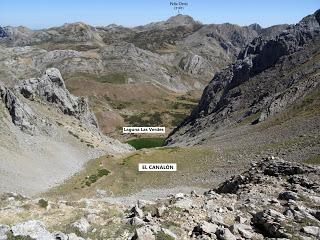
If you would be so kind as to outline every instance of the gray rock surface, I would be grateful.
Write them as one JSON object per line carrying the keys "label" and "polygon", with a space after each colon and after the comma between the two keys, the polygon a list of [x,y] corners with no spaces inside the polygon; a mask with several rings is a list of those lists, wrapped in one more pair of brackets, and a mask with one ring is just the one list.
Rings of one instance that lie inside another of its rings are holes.
{"label": "gray rock surface", "polygon": [[320,67],[315,59],[318,53],[320,40],[319,10],[312,15],[306,17],[297,24],[290,26],[285,30],[272,37],[258,36],[241,51],[235,62],[220,72],[214,75],[213,79],[205,89],[198,105],[188,117],[172,132],[167,140],[167,145],[180,145],[197,144],[208,138],[208,132],[214,133],[218,129],[229,127],[242,122],[251,117],[251,123],[255,124],[278,115],[316,91],[319,87],[319,79],[318,74]]}
{"label": "gray rock surface", "polygon": [[141,227],[137,229],[136,228],[135,234],[132,239],[133,240],[154,240],[156,239],[151,229],[147,226],[143,227]]}
{"label": "gray rock surface", "polygon": [[120,154],[133,150],[131,146],[123,144],[118,141],[102,135],[99,129],[94,115],[89,108],[88,102],[85,98],[72,96],[67,89],[59,70],[50,67],[42,77],[25,80],[13,87],[0,83],[0,139],[2,143],[0,147],[1,151],[0,182],[0,192],[12,191],[30,195],[43,191],[57,184],[81,169],[84,163],[105,153]]}
{"label": "gray rock surface", "polygon": [[0,240],[7,240],[7,234],[9,233],[10,229],[11,228],[7,225],[4,225],[0,224]]}
{"label": "gray rock surface", "polygon": [[45,74],[41,78],[35,79],[31,79],[24,81],[20,84],[17,87],[22,95],[28,99],[33,100],[36,98],[55,104],[63,113],[73,116],[77,118],[89,126],[92,125],[97,128],[98,126],[95,116],[91,112],[88,104],[88,100],[82,97],[76,97],[70,94],[66,87],[63,79],[61,75],[59,69],[51,68],[46,70]]}
{"label": "gray rock surface", "polygon": [[29,237],[33,239],[40,240],[54,240],[54,239],[50,232],[48,232],[42,222],[38,221],[29,221],[21,223],[13,226],[12,229],[11,228],[14,237]]}
{"label": "gray rock surface", "polygon": [[82,218],[72,224],[72,228],[73,226],[78,232],[83,233],[87,233],[90,229],[91,227],[89,223],[86,218]]}
{"label": "gray rock surface", "polygon": [[[76,77],[84,73],[93,78],[98,78],[114,74],[123,74],[134,82],[151,82],[174,91],[180,92],[196,89],[202,89],[209,79],[211,75],[233,61],[239,53],[241,48],[247,44],[255,37],[263,33],[264,29],[256,27],[242,27],[232,24],[216,24],[206,25],[196,21],[192,17],[184,15],[176,15],[167,20],[133,28],[127,28],[115,25],[103,27],[93,27],[81,22],[66,24],[59,27],[38,30],[34,31],[24,27],[8,27],[2,28],[2,39],[0,45],[14,48],[3,48],[0,52],[8,57],[0,61],[0,68],[10,73],[8,77],[14,81],[27,74],[34,75],[50,67],[59,68],[64,76]],[[284,29],[280,27],[268,29],[268,35]],[[13,67],[19,65],[19,71]],[[31,60],[32,64],[28,64]]]}
{"label": "gray rock surface", "polygon": [[[320,218],[317,201],[313,197],[319,197],[320,192],[319,181],[320,171],[319,167],[287,162],[275,157],[268,159],[264,159],[258,162],[253,162],[249,169],[240,175],[246,178],[233,193],[221,192],[219,188],[210,190],[203,194],[178,194],[179,199],[173,194],[166,197],[143,203],[142,207],[138,210],[120,203],[114,204],[108,203],[104,197],[63,201],[55,198],[49,201],[50,208],[39,210],[38,201],[13,194],[0,195],[1,202],[0,209],[0,222],[10,218],[14,225],[10,228],[23,232],[32,227],[28,234],[43,233],[56,239],[93,239],[97,237],[105,238],[128,239],[226,239],[234,240],[239,239],[317,239],[319,234]],[[299,196],[305,196],[296,200],[275,200],[279,194],[294,189]],[[291,183],[290,177],[301,177],[313,185],[312,189],[296,183]],[[46,222],[48,229],[54,229],[51,235],[39,221],[21,222],[19,216],[28,216],[29,220],[35,218]],[[88,224],[86,220],[77,221],[78,228],[74,230],[69,227],[73,224],[75,213],[79,216],[85,216],[90,223],[91,227],[87,229]],[[192,202],[192,208],[182,209],[175,206],[175,201],[188,200]],[[77,232],[80,237],[73,233],[55,232],[57,221],[59,221],[58,227]],[[166,210],[162,215],[156,214],[156,209],[161,206],[165,206]],[[231,183],[233,178],[220,184]],[[139,213],[144,218],[139,218],[135,212]],[[274,174],[280,171],[281,175]],[[85,231],[81,230],[84,226]]]}
{"label": "gray rock surface", "polygon": [[36,116],[33,112],[30,107],[20,101],[18,97],[15,95],[13,91],[7,88],[0,82],[0,98],[4,104],[8,111],[11,117],[13,123],[21,128],[21,130],[28,132],[32,132],[35,128],[34,124]]}
{"label": "gray rock surface", "polygon": [[303,232],[304,232],[312,236],[316,237],[320,237],[320,228],[316,226],[307,226],[302,228]]}

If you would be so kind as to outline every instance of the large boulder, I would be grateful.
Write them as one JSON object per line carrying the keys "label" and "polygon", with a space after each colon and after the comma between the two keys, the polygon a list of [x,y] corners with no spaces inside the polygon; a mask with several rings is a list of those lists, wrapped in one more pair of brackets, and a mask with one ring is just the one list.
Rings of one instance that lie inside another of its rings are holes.
{"label": "large boulder", "polygon": [[135,234],[132,239],[133,240],[154,240],[156,239],[154,235],[152,230],[151,230],[149,226],[145,226],[143,227],[137,228],[135,232]]}
{"label": "large boulder", "polygon": [[200,235],[206,235],[211,236],[215,235],[216,232],[218,228],[218,225],[205,221],[204,221],[200,223],[193,229],[193,235],[197,236]]}
{"label": "large boulder", "polygon": [[48,231],[46,229],[43,223],[39,221],[32,220],[14,225],[11,230],[14,237],[29,237],[36,240],[55,240],[55,239],[52,234]]}
{"label": "large boulder", "polygon": [[302,228],[302,231],[307,234],[312,236],[320,238],[320,228],[316,226],[306,226]]}
{"label": "large boulder", "polygon": [[78,232],[82,233],[86,233],[90,230],[91,226],[88,221],[84,218],[82,218],[72,224],[72,227],[75,228]]}
{"label": "large boulder", "polygon": [[288,238],[289,236],[285,231],[284,226],[285,216],[282,214],[274,210],[270,209],[260,212],[256,213],[253,218],[253,223],[256,228],[260,230],[263,235],[267,237],[280,238]]}
{"label": "large boulder", "polygon": [[9,233],[10,229],[10,227],[9,226],[0,224],[0,240],[7,240],[7,234]]}

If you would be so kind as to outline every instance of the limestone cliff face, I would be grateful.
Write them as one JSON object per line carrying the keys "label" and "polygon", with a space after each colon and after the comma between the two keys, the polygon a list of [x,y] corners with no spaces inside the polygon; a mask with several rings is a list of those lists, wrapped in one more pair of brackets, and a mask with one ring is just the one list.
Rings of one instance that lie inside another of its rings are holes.
{"label": "limestone cliff face", "polygon": [[87,100],[82,97],[75,97],[66,89],[64,81],[58,69],[50,68],[40,77],[22,81],[14,87],[10,87],[0,82],[0,139],[1,143],[0,150],[1,154],[0,159],[0,192],[14,191],[30,195],[43,191],[59,183],[68,177],[80,170],[87,161],[105,154],[119,155],[127,153],[134,149],[130,146],[105,136],[100,131],[95,116],[91,111]]}
{"label": "limestone cliff face", "polygon": [[[256,38],[241,51],[236,61],[225,69],[215,75],[210,83],[205,89],[198,105],[193,111],[191,115],[173,132],[167,141],[168,144],[176,142],[183,141],[181,137],[192,136],[196,136],[199,131],[209,126],[213,126],[217,128],[237,122],[241,122],[244,118],[254,114],[260,114],[254,122],[262,121],[281,112],[291,105],[298,99],[303,98],[311,92],[319,87],[319,63],[317,59],[319,52],[320,26],[320,12],[319,10],[312,15],[308,16],[301,20],[298,24],[290,26],[279,34],[272,37],[266,37],[260,36]],[[192,141],[192,137],[188,140]]]}
{"label": "limestone cliff face", "polygon": [[34,122],[36,118],[36,117],[30,107],[29,107],[25,104],[22,103],[12,90],[11,90],[6,87],[0,82],[0,100],[2,100],[12,119],[12,121],[15,125],[20,127],[22,130],[27,131],[31,131],[31,133],[34,129]]}
{"label": "limestone cliff face", "polygon": [[90,111],[87,98],[81,97],[76,97],[70,94],[66,87],[63,79],[58,69],[52,68],[46,70],[45,74],[41,77],[36,79],[29,79],[24,81],[16,87],[25,98],[32,100],[39,98],[44,101],[51,103],[58,107],[63,113],[68,115],[73,116],[82,121],[88,125],[92,125],[98,128],[98,125],[96,120],[94,114]]}

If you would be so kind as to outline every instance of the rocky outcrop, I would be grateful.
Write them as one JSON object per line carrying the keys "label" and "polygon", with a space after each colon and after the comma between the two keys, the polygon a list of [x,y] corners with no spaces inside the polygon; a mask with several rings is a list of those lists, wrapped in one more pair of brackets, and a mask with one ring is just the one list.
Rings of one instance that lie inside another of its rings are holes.
{"label": "rocky outcrop", "polygon": [[14,92],[6,87],[0,82],[0,100],[2,100],[10,115],[13,123],[18,126],[22,130],[27,132],[31,132],[33,131],[35,127],[34,125],[36,117],[31,108],[25,104],[21,102]]}
{"label": "rocky outcrop", "polygon": [[4,28],[3,29],[0,25],[0,38],[4,38],[8,37],[8,35]]}
{"label": "rocky outcrop", "polygon": [[[103,196],[93,196],[89,199],[81,199],[77,201],[64,201],[51,199],[45,209],[39,209],[38,200],[29,199],[18,195],[7,194],[1,196],[2,204],[0,208],[0,222],[11,214],[17,212],[21,214],[34,214],[40,221],[23,221],[13,222],[12,226],[0,225],[0,236],[10,236],[11,232],[16,236],[28,236],[34,239],[89,239],[110,238],[139,240],[162,239],[224,239],[228,240],[247,239],[273,239],[277,238],[294,239],[319,239],[320,215],[317,199],[320,195],[319,177],[320,168],[312,166],[285,161],[277,157],[271,156],[257,162],[252,162],[248,170],[222,183],[219,188],[210,190],[202,194],[195,193],[185,194],[180,193],[152,201],[139,200],[134,208],[117,204],[110,205]],[[305,181],[313,184],[313,188],[291,181],[292,177],[305,179]],[[50,232],[46,229],[56,229],[57,222],[46,219],[59,219],[59,228],[66,229],[66,233],[60,232]],[[182,201],[191,202],[190,206],[179,205],[175,204]],[[81,218],[70,217],[75,211]],[[42,223],[42,219],[50,224],[48,228]],[[232,182],[235,187],[229,188]],[[76,232],[79,237],[71,232]],[[294,200],[291,196],[297,196]],[[28,209],[24,208],[27,203]],[[113,212],[109,215],[109,211]]]}
{"label": "rocky outcrop", "polygon": [[[298,24],[287,27],[287,29],[272,37],[266,37],[262,35],[256,38],[241,51],[236,61],[225,69],[215,75],[210,83],[205,89],[198,105],[193,111],[191,115],[176,129],[173,132],[167,141],[168,144],[179,143],[178,138],[184,134],[191,136],[197,136],[197,133],[202,129],[209,126],[215,128],[225,127],[234,123],[238,123],[250,115],[259,114],[253,123],[257,123],[265,120],[282,112],[317,89],[319,84],[319,79],[318,74],[320,66],[316,59],[319,53],[320,25],[319,18],[320,10],[309,16],[301,20]],[[194,138],[193,143],[198,142]]]}
{"label": "rocky outcrop", "polygon": [[[0,60],[0,69],[4,68],[6,72],[10,71],[14,80],[19,79],[27,74],[18,74],[16,69],[12,69],[12,65],[17,66],[25,73],[32,71],[29,76],[34,76],[34,72],[41,72],[50,67],[58,68],[64,76],[78,76],[84,73],[89,74],[93,79],[97,79],[101,76],[116,73],[124,73],[136,82],[152,82],[174,91],[186,91],[196,89],[202,89],[214,72],[224,67],[235,59],[241,49],[262,31],[257,27],[241,27],[234,24],[216,24],[206,25],[196,21],[192,17],[183,15],[172,16],[167,20],[133,28],[127,28],[115,25],[104,27],[94,27],[81,22],[65,24],[61,26],[36,31],[23,27],[8,27],[4,28],[8,36],[2,40],[0,45],[14,47],[7,50],[9,57],[15,56],[10,62],[7,58],[3,58],[3,67]],[[132,50],[122,54],[120,62],[116,54],[122,53],[124,44],[133,44]],[[27,55],[21,53],[22,47],[32,47]],[[113,49],[113,53],[108,53],[110,57],[106,58],[104,52]],[[141,50],[147,50],[147,54]]]}
{"label": "rocky outcrop", "polygon": [[0,138],[1,144],[0,149],[1,153],[0,158],[1,163],[0,170],[0,192],[12,191],[32,195],[46,190],[81,170],[85,162],[105,154],[122,154],[134,150],[131,146],[107,137],[101,133],[94,115],[90,110],[87,99],[73,96],[67,89],[59,70],[52,68],[47,70],[43,76],[23,81],[14,87],[10,87],[1,83],[0,88]]}
{"label": "rocky outcrop", "polygon": [[57,231],[52,233],[49,232],[41,221],[32,220],[24,222],[21,222],[15,225],[10,228],[9,226],[5,225],[0,225],[0,239],[4,240],[14,238],[12,239],[20,238],[24,239],[45,240],[84,240],[83,238],[79,237],[74,233],[66,234]]}
{"label": "rocky outcrop", "polygon": [[313,77],[309,79],[309,80],[296,85],[283,92],[275,94],[269,102],[269,103],[261,112],[258,122],[260,122],[264,121],[270,117],[274,116],[277,114],[282,112],[287,107],[291,105],[297,100],[304,97],[305,96],[314,89],[315,89],[319,86],[319,82],[317,78]]}
{"label": "rocky outcrop", "polygon": [[31,100],[39,99],[53,104],[59,108],[63,113],[77,118],[90,126],[91,125],[98,127],[95,117],[91,112],[89,108],[88,100],[82,97],[76,97],[70,94],[66,87],[63,79],[58,69],[51,68],[46,70],[45,74],[41,77],[37,79],[30,79],[22,82],[17,88],[24,97]]}
{"label": "rocky outcrop", "polygon": [[14,237],[28,237],[32,239],[38,239],[54,240],[53,236],[45,229],[45,227],[42,222],[36,221],[29,221],[27,222],[20,223],[18,224],[13,226],[11,230]]}
{"label": "rocky outcrop", "polygon": [[227,69],[216,75],[211,82],[209,86],[204,92],[198,111],[198,115],[202,113],[209,114],[223,106],[225,100],[224,98],[227,92],[245,82],[254,76],[260,73],[266,69],[272,67],[282,56],[291,54],[299,50],[310,41],[319,35],[319,23],[317,24],[313,21],[320,12],[316,12],[313,16],[307,17],[305,18],[310,20],[307,23],[305,19],[295,26],[292,26],[271,40],[266,40],[263,38],[259,37],[255,39],[246,47],[241,52],[236,62]]}
{"label": "rocky outcrop", "polygon": [[196,55],[189,55],[184,58],[182,58],[180,63],[179,65],[182,69],[190,74],[200,75],[201,74],[206,71],[207,68],[209,67],[207,62],[201,56],[194,54]]}

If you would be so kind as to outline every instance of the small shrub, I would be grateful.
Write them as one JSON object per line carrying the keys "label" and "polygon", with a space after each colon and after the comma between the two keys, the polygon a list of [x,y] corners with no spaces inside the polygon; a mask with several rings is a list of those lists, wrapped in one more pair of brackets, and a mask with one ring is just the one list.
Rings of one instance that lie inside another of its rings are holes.
{"label": "small shrub", "polygon": [[93,174],[86,178],[88,179],[85,181],[85,185],[89,187],[92,184],[98,181],[101,177],[106,176],[110,173],[110,171],[106,169],[99,169],[97,174]]}
{"label": "small shrub", "polygon": [[100,178],[104,176],[106,176],[111,172],[109,170],[105,169],[99,169],[98,172],[98,177]]}
{"label": "small shrub", "polygon": [[47,208],[48,204],[48,201],[44,200],[45,199],[41,199],[38,201],[38,205],[42,208]]}

